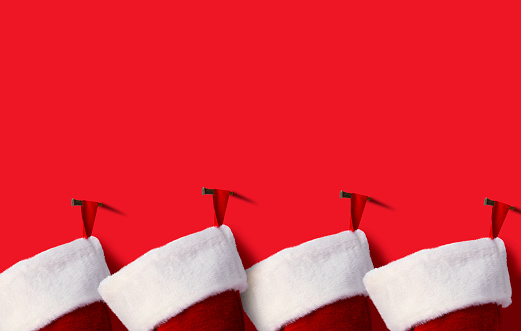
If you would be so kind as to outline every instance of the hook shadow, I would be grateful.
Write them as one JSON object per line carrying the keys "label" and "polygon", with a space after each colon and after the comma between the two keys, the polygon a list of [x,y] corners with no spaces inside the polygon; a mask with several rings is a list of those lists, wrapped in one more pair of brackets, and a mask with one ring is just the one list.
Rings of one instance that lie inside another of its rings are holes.
{"label": "hook shadow", "polygon": [[256,205],[257,203],[253,200],[238,193],[236,193],[235,190],[233,196],[231,196],[249,203]]}
{"label": "hook shadow", "polygon": [[516,213],[521,214],[521,209],[517,206],[510,206],[515,208],[514,209],[512,212]]}
{"label": "hook shadow", "polygon": [[375,199],[372,196],[371,199],[369,202],[377,205],[390,210],[394,211],[394,208],[389,205],[388,205],[384,203],[379,200]]}
{"label": "hook shadow", "polygon": [[111,206],[106,204],[107,203],[103,203],[103,205],[99,208],[103,208],[107,210],[123,216],[126,216],[126,214],[120,210],[117,209]]}

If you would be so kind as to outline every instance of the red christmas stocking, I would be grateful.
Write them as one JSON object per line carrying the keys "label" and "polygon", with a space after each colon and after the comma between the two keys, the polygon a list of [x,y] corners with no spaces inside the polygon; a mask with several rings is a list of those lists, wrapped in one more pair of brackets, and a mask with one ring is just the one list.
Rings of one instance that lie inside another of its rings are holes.
{"label": "red christmas stocking", "polygon": [[245,330],[240,299],[238,291],[243,291],[247,288],[246,274],[236,248],[232,231],[225,225],[218,227],[212,227],[176,240],[162,247],[150,251],[105,280],[100,284],[99,291],[109,306],[130,331],[167,330]]}
{"label": "red christmas stocking", "polygon": [[258,263],[247,270],[249,288],[241,296],[244,309],[258,331],[268,331],[283,330],[287,331],[320,330],[370,330],[370,322],[365,289],[362,280],[364,275],[373,268],[367,240],[361,229],[354,232],[348,231],[316,239],[291,248],[285,249]]}
{"label": "red christmas stocking", "polygon": [[506,251],[503,241],[498,238],[494,239],[485,238],[471,241],[460,242],[420,251],[382,267],[369,272],[364,279],[365,286],[371,298],[389,329],[393,331],[416,330],[416,331],[453,330],[494,331],[499,329],[499,306],[506,307],[510,305],[512,293],[506,261]]}
{"label": "red christmas stocking", "polygon": [[79,331],[106,331],[111,330],[107,310],[97,290],[99,283],[110,274],[104,258],[103,250],[98,240],[94,236],[87,239],[83,238],[48,250],[26,260],[21,261],[0,274],[0,331],[31,331],[35,330],[58,331],[72,330]]}

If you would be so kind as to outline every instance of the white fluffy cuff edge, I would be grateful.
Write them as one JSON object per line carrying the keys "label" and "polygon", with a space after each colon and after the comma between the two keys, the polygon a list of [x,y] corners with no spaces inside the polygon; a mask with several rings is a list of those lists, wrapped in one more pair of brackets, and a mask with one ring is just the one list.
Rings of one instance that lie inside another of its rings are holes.
{"label": "white fluffy cuff edge", "polygon": [[282,326],[300,318],[321,307],[339,300],[359,295],[367,295],[362,280],[364,275],[373,268],[366,236],[360,229],[354,232],[347,231],[309,241],[298,246],[285,249],[258,263],[247,270],[249,289],[241,295],[243,307],[248,316],[259,331],[268,331],[277,330]]}
{"label": "white fluffy cuff edge", "polygon": [[209,297],[228,290],[244,291],[247,287],[246,274],[235,245],[235,241],[231,231],[225,224],[218,228],[212,227],[176,240],[166,245],[148,252],[103,281],[99,287],[100,294],[112,310],[130,331],[148,331],[178,314],[188,307]]}
{"label": "white fluffy cuff edge", "polygon": [[490,303],[496,303],[505,307],[510,306],[512,293],[506,261],[506,250],[503,242],[500,238],[493,239],[484,238],[480,239],[450,244],[431,249],[422,250],[382,267],[369,272],[364,278],[364,282],[371,299],[374,303],[390,331],[401,331],[436,318],[453,311],[476,305]]}
{"label": "white fluffy cuff edge", "polygon": [[76,309],[102,300],[97,290],[99,283],[110,274],[106,264],[102,248],[97,238],[91,237],[87,239],[78,239],[69,243],[52,248],[33,257],[19,262],[0,274],[0,330],[30,331],[39,329],[47,325],[61,316]]}

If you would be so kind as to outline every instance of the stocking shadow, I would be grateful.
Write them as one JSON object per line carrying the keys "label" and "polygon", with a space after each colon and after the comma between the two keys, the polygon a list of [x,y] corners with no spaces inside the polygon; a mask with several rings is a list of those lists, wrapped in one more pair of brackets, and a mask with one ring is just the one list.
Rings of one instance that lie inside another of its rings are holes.
{"label": "stocking shadow", "polygon": [[105,247],[104,245],[104,253],[106,262],[110,272],[113,274],[120,270],[124,265],[124,264],[117,256],[110,247]]}
{"label": "stocking shadow", "polygon": [[519,260],[520,256],[514,254],[514,249],[509,249],[507,246],[507,260],[509,273],[513,296],[513,304],[505,309],[501,309],[501,325],[502,329],[507,330],[515,330],[519,328],[519,317],[521,314],[521,303],[516,302],[516,293],[519,293],[521,290],[521,265],[519,264]]}
{"label": "stocking shadow", "polygon": [[253,255],[249,248],[243,243],[242,239],[235,237],[236,244],[238,252],[241,258],[243,265],[246,269],[252,266],[255,262],[254,256]]}
{"label": "stocking shadow", "polygon": [[[373,264],[375,268],[381,267],[387,263],[384,257],[383,250],[375,241],[368,240],[369,244],[370,253]],[[373,303],[370,299],[368,300],[369,306],[369,314],[370,312],[372,331],[386,331],[388,330],[384,322]]]}

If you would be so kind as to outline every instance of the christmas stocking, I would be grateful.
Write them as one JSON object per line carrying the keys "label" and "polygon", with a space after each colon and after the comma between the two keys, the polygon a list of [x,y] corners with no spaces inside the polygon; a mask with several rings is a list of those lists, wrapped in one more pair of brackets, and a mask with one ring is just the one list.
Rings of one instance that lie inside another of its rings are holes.
{"label": "christmas stocking", "polygon": [[423,250],[369,272],[364,279],[367,291],[390,331],[419,330],[499,330],[499,318],[497,304],[506,307],[511,303],[511,289],[507,267],[505,246],[501,239],[482,238],[477,240],[455,243],[432,249]]}
{"label": "christmas stocking", "polygon": [[364,285],[390,331],[414,330],[419,331],[450,330],[499,331],[499,306],[506,307],[510,305],[512,293],[507,265],[505,245],[501,239],[495,238],[510,206],[496,202],[493,209],[493,225],[490,238],[455,243],[431,249],[422,250],[370,272],[364,277]]}
{"label": "christmas stocking", "polygon": [[497,237],[510,206],[496,201],[492,210],[492,226],[489,238],[460,242],[431,249],[422,250],[380,268],[370,271],[364,278],[364,283],[371,298],[390,331],[413,330],[417,331],[452,330],[493,331],[499,330],[499,306],[508,307],[511,302],[512,291],[508,274],[506,250],[503,241]]}
{"label": "christmas stocking", "polygon": [[100,242],[95,237],[91,238],[98,202],[73,200],[73,205],[81,205],[84,238],[47,250],[29,259],[21,261],[0,274],[0,331],[32,331],[36,330],[55,331],[107,331],[111,330],[107,308],[103,302],[97,290],[100,282],[110,274]]}
{"label": "christmas stocking", "polygon": [[245,271],[235,245],[234,238],[231,231],[225,224],[219,227],[212,227],[176,240],[162,247],[150,251],[103,281],[99,287],[99,292],[112,310],[130,331],[170,330],[245,330],[239,294],[236,291],[244,291],[247,287]]}
{"label": "christmas stocking", "polygon": [[258,263],[247,270],[249,289],[242,294],[243,307],[258,331],[294,330],[370,330],[370,322],[367,304],[365,299],[366,293],[362,280],[365,273],[373,268],[365,235],[360,229],[354,232],[348,231],[316,239],[291,248],[285,249]]}
{"label": "christmas stocking", "polygon": [[102,247],[95,237],[79,239],[43,252],[29,259],[21,261],[0,274],[0,331],[28,331],[39,330],[54,331],[81,330],[104,331],[111,330],[107,311],[97,290],[99,283],[110,274],[105,261]]}
{"label": "christmas stocking", "polygon": [[[258,263],[247,270],[248,288],[242,295],[242,302],[245,311],[258,331],[272,331],[279,330],[292,331],[315,330],[370,330],[370,321],[365,288],[362,281],[364,275],[373,268],[366,236],[360,229],[355,231],[347,231],[313,240],[294,247],[285,249]],[[357,212],[359,217],[351,220],[351,226],[360,224],[361,209],[352,208],[352,214]],[[365,196],[361,208],[365,203]]]}

